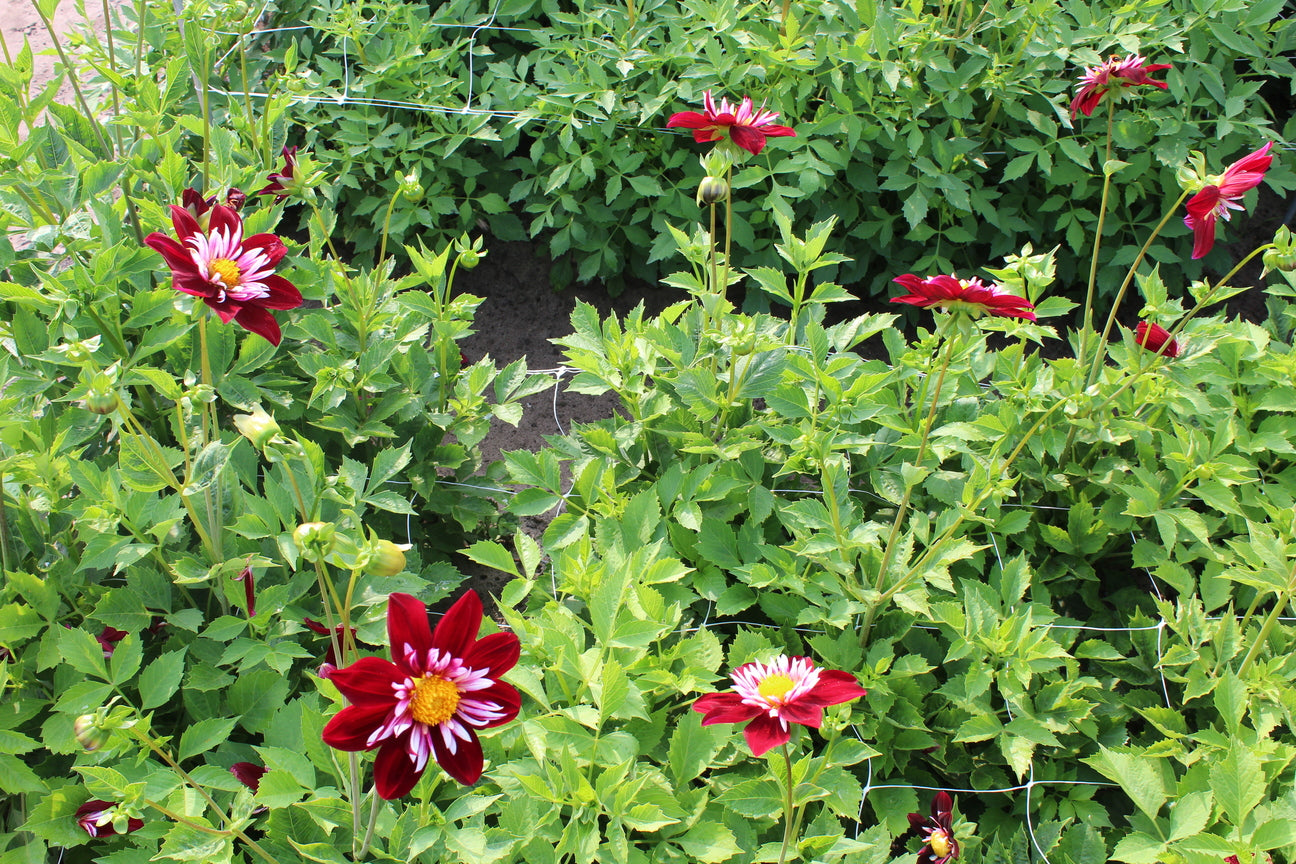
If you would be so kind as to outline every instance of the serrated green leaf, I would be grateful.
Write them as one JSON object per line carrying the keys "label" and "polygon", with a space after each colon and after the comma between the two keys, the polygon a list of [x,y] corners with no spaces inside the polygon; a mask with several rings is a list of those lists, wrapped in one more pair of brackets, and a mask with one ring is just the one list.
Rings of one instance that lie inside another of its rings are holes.
{"label": "serrated green leaf", "polygon": [[140,707],[147,709],[162,705],[172,697],[178,688],[185,668],[185,648],[161,655],[149,664],[140,676],[139,687],[142,702]]}

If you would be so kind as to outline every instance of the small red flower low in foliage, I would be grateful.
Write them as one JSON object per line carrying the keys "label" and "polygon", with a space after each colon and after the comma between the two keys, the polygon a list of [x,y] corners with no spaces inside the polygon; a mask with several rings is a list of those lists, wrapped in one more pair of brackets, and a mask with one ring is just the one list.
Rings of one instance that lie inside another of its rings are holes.
{"label": "small red flower low in foliage", "polygon": [[388,628],[392,661],[368,656],[327,676],[351,702],[323,728],[324,742],[343,751],[378,750],[374,771],[376,792],[387,801],[407,794],[418,781],[432,758],[454,779],[468,786],[478,781],[483,770],[483,752],[475,730],[499,726],[517,717],[521,698],[514,687],[499,678],[517,663],[521,646],[516,634],[501,632],[476,639],[482,620],[482,604],[475,591],[467,591],[431,630],[425,605],[411,595],[400,593],[389,595]]}
{"label": "small red flower low in foliage", "polygon": [[242,783],[254,793],[258,792],[261,779],[267,773],[268,769],[262,766],[249,762],[237,762],[230,766],[229,771]]}
{"label": "small red flower low in foliage", "polygon": [[953,832],[952,815],[953,800],[947,792],[940,791],[933,798],[930,817],[925,817],[918,813],[909,813],[907,817],[910,823],[911,830],[922,838],[924,845],[918,854],[917,864],[946,864],[958,858],[959,846]]}
{"label": "small red flower low in foliage", "polygon": [[1228,166],[1216,182],[1205,186],[1186,202],[1188,214],[1183,221],[1194,233],[1194,244],[1191,258],[1198,259],[1209,253],[1215,241],[1215,226],[1217,219],[1230,220],[1230,210],[1244,210],[1238,202],[1246,192],[1259,185],[1274,159],[1269,153],[1272,143],[1266,143],[1263,147]]}
{"label": "small red flower low in foliage", "polygon": [[[330,631],[326,625],[308,617],[303,619],[304,625],[314,633],[323,636],[330,636]],[[338,658],[333,646],[333,640],[330,638],[325,661],[326,665],[332,670],[338,662]],[[344,629],[349,630],[350,635],[353,639],[356,633],[356,628],[345,628],[340,623],[332,629],[337,635],[337,641],[339,645],[343,644],[345,637]]]}
{"label": "small red flower low in foliage", "polygon": [[234,209],[219,204],[211,206],[206,230],[187,208],[172,205],[171,216],[178,240],[156,231],[145,237],[145,243],[163,256],[172,269],[173,285],[175,289],[199,298],[226,323],[232,320],[276,345],[281,341],[281,328],[269,310],[293,309],[301,305],[304,300],[297,288],[285,278],[274,273],[274,269],[286,254],[286,247],[277,236],[267,233],[244,237],[242,220]]}
{"label": "small red flower low in foliage", "polygon": [[668,128],[681,127],[693,130],[694,141],[701,143],[729,139],[736,145],[756,156],[765,147],[767,137],[795,137],[794,130],[786,126],[774,124],[779,114],[754,107],[751,97],[744,97],[736,107],[723,98],[718,108],[709,90],[704,95],[704,109],[702,113],[692,111],[680,112],[672,115],[667,122]]}
{"label": "small red flower low in foliage", "polygon": [[848,702],[866,695],[866,690],[847,672],[817,668],[809,658],[780,655],[767,663],[753,662],[741,666],[732,673],[733,692],[706,694],[694,703],[693,710],[703,714],[702,726],[724,723],[747,723],[743,734],[754,756],[760,756],[775,747],[787,743],[791,738],[790,722],[820,729],[824,707]]}
{"label": "small red flower low in foliage", "polygon": [[[92,838],[110,836],[119,833],[114,827],[113,822],[115,803],[107,801],[95,799],[86,802],[79,807],[75,813],[78,825]],[[144,826],[144,820],[137,818],[128,818],[124,833],[135,832]]]}
{"label": "small red flower low in foliage", "polygon": [[267,178],[269,182],[267,186],[255,192],[256,195],[275,195],[275,203],[280,202],[292,194],[295,188],[296,173],[298,166],[296,155],[297,147],[284,146],[282,150],[284,165],[281,171],[270,173]]}
{"label": "small red flower low in foliage", "polygon": [[939,308],[946,311],[962,311],[976,316],[987,314],[997,317],[1014,317],[1035,321],[1034,306],[1024,298],[1007,293],[994,283],[986,284],[976,278],[962,280],[950,275],[940,275],[924,280],[912,274],[906,274],[893,280],[907,289],[910,293],[890,299],[892,303],[902,303],[924,308]]}
{"label": "small red flower low in foliage", "polygon": [[1146,321],[1140,321],[1136,328],[1135,334],[1137,343],[1144,348],[1169,358],[1179,357],[1180,348],[1176,340],[1170,337],[1170,333],[1158,324]]}
{"label": "small red flower low in foliage", "polygon": [[1172,68],[1171,64],[1147,64],[1144,58],[1135,53],[1123,59],[1115,55],[1101,65],[1087,68],[1080,78],[1080,87],[1070,106],[1071,119],[1075,119],[1077,112],[1090,117],[1109,90],[1141,85],[1150,85],[1163,90],[1168,88],[1167,82],[1150,79],[1150,73]]}

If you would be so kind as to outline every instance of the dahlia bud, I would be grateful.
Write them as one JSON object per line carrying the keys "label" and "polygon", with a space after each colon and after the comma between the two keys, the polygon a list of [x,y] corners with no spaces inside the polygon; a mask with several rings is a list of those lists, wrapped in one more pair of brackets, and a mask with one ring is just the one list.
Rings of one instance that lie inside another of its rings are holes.
{"label": "dahlia bud", "polygon": [[729,193],[729,185],[723,178],[714,176],[705,176],[699,185],[696,198],[698,205],[711,205],[724,200]]}
{"label": "dahlia bud", "polygon": [[1176,180],[1181,189],[1189,193],[1195,193],[1200,191],[1206,186],[1215,182],[1214,178],[1209,177],[1206,167],[1204,155],[1196,150],[1189,153],[1189,159],[1176,170]]}
{"label": "dahlia bud", "polygon": [[96,714],[86,714],[78,717],[74,722],[74,735],[79,744],[87,751],[96,751],[109,741],[111,731],[101,724],[101,718]]}
{"label": "dahlia bud", "polygon": [[97,373],[92,380],[84,400],[84,407],[93,413],[104,415],[113,413],[119,405],[119,397],[111,377],[104,373]]}
{"label": "dahlia bud", "polygon": [[457,252],[457,264],[465,269],[474,269],[485,255],[483,238],[479,236],[474,240],[470,242],[467,233],[454,242]]}
{"label": "dahlia bud", "polygon": [[242,414],[234,415],[233,421],[239,433],[249,440],[258,450],[262,450],[277,436],[281,433],[281,429],[273,417],[258,406],[249,414]]}
{"label": "dahlia bud", "polygon": [[412,171],[411,173],[402,177],[399,186],[399,194],[403,196],[406,200],[412,203],[418,203],[422,201],[426,192],[420,181],[419,175],[417,171]]}
{"label": "dahlia bud", "polygon": [[1287,272],[1296,271],[1296,244],[1289,229],[1284,225],[1279,228],[1274,237],[1272,248],[1265,252],[1263,258],[1264,267],[1268,270],[1279,270]]}
{"label": "dahlia bud", "polygon": [[225,205],[236,211],[241,210],[246,202],[246,193],[235,187],[231,187],[226,194]]}
{"label": "dahlia bud", "polygon": [[333,549],[335,542],[335,526],[331,523],[313,522],[299,524],[293,533],[293,540],[296,547],[302,556],[312,561],[322,561]]}
{"label": "dahlia bud", "polygon": [[364,565],[364,571],[370,575],[382,577],[392,577],[404,571],[406,560],[403,550],[409,546],[404,547],[382,538],[370,547],[370,555],[368,563]]}

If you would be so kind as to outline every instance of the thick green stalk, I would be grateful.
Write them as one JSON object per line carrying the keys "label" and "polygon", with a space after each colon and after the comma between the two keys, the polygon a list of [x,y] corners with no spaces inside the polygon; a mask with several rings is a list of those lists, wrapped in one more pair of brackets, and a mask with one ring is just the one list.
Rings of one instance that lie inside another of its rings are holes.
{"label": "thick green stalk", "polygon": [[1081,335],[1080,361],[1082,365],[1088,359],[1088,349],[1093,323],[1092,317],[1099,255],[1110,191],[1112,174],[1105,169],[1111,158],[1114,112],[1114,100],[1108,99],[1108,109],[1106,145],[1106,153],[1103,169],[1104,179],[1091,259],[1084,311],[1083,328]]}
{"label": "thick green stalk", "polygon": [[786,793],[784,803],[784,831],[778,864],[784,864],[794,828],[794,815],[795,811],[794,794],[793,766],[787,742],[782,745],[782,751],[786,768]]}

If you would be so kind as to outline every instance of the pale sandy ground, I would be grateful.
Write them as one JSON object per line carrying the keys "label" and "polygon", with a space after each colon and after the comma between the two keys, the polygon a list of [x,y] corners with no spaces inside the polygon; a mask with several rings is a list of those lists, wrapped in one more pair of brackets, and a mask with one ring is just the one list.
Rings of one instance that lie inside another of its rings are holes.
{"label": "pale sandy ground", "polygon": [[[59,60],[53,48],[53,42],[38,14],[33,0],[0,0],[0,24],[5,44],[10,56],[16,58],[26,39],[34,54],[34,74],[31,88],[33,93],[40,92],[55,76]],[[88,3],[83,10],[78,10],[77,4],[68,0],[64,0],[57,7],[53,22],[61,40],[75,30],[89,28],[99,33],[104,33],[104,5],[102,1]],[[127,4],[123,0],[107,0],[111,12]]]}

